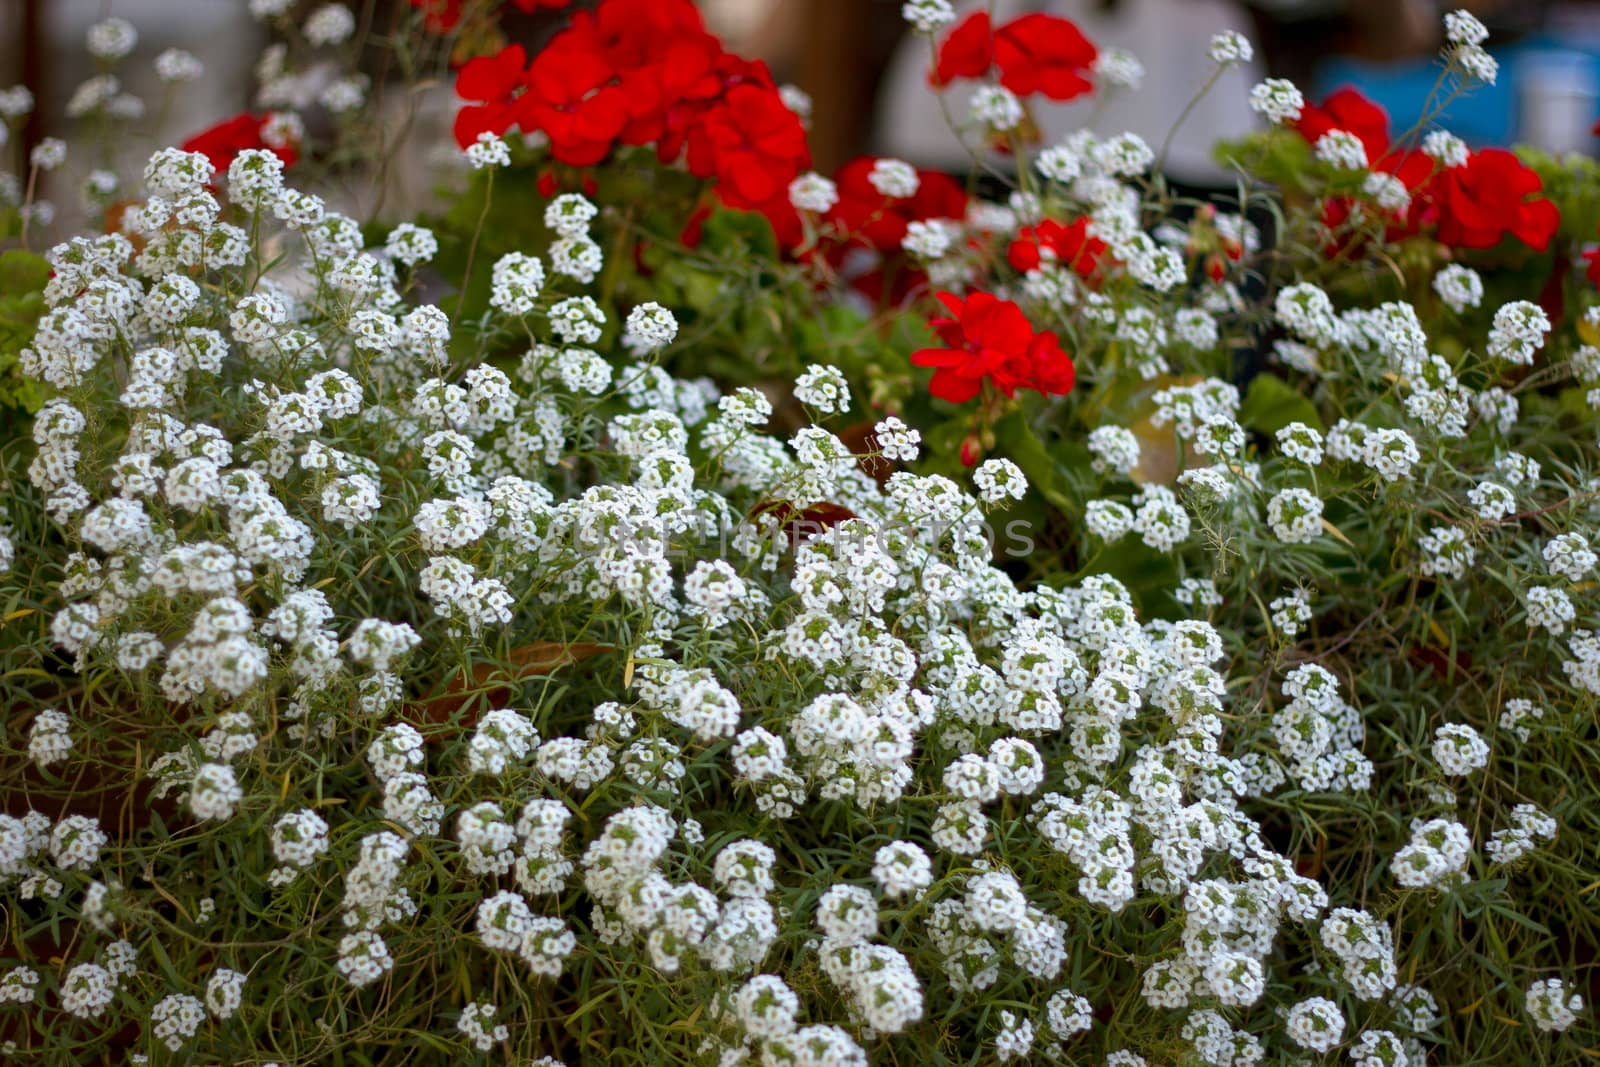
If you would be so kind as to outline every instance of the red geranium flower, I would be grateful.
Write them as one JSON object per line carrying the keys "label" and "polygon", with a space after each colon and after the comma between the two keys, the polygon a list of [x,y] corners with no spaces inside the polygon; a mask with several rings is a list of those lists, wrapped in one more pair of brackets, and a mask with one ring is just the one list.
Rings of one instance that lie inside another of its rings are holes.
{"label": "red geranium flower", "polygon": [[270,115],[244,112],[196,134],[179,146],[185,151],[201,153],[206,156],[218,174],[225,172],[238,154],[249,149],[265,149],[274,152],[286,167],[293,166],[299,157],[293,145],[272,146],[262,138],[262,129],[270,119]]}
{"label": "red geranium flower", "polygon": [[624,143],[636,145],[656,143],[664,161],[671,161],[681,152],[685,133],[724,88],[716,66],[722,52],[717,40],[708,34],[698,33],[670,39],[659,51],[659,60],[626,74],[624,80],[629,105],[630,119],[622,134]]}
{"label": "red geranium flower", "polygon": [[526,53],[521,45],[509,45],[494,55],[473,58],[463,65],[458,73],[455,89],[457,96],[472,103],[462,108],[455,118],[453,131],[458,145],[464,149],[472,145],[481,133],[503,134],[517,122],[518,98],[528,82]]}
{"label": "red geranium flower", "polygon": [[1503,149],[1486,149],[1473,153],[1465,165],[1444,170],[1432,184],[1439,211],[1438,238],[1444,243],[1458,248],[1481,249],[1495,247],[1508,233],[1537,251],[1545,251],[1560,224],[1559,210],[1549,199],[1533,196],[1543,189],[1538,174],[1523,164],[1514,154]]}
{"label": "red geranium flower", "polygon": [[1001,73],[1001,83],[1021,98],[1038,93],[1055,101],[1067,101],[1092,91],[1094,85],[1085,75],[1097,58],[1098,50],[1070,20],[1040,12],[1017,17],[994,34],[994,60]]}
{"label": "red geranium flower", "polygon": [[615,68],[625,73],[657,62],[665,45],[681,39],[708,36],[698,9],[690,0],[608,0],[591,13],[581,12],[573,18],[572,28],[589,33]]}
{"label": "red geranium flower", "polygon": [[1075,383],[1075,367],[1071,359],[1061,347],[1055,333],[1051,331],[1040,331],[1030,345],[1030,358],[1033,364],[1032,380],[1028,386],[1045,395],[1062,395],[1071,391]]}
{"label": "red geranium flower", "polygon": [[1075,373],[1053,332],[1036,333],[1017,304],[977,291],[964,299],[943,291],[936,296],[952,316],[929,320],[945,347],[920,349],[911,356],[913,365],[936,368],[929,390],[936,397],[960,404],[976,396],[988,380],[1009,397],[1020,387],[1058,394],[1071,390]]}
{"label": "red geranium flower", "polygon": [[1354,88],[1344,86],[1331,94],[1319,105],[1306,105],[1295,125],[1296,129],[1312,146],[1329,131],[1342,130],[1356,136],[1364,145],[1368,160],[1375,164],[1389,152],[1389,119],[1382,108]]}
{"label": "red geranium flower", "polygon": [[847,162],[834,175],[839,200],[824,218],[852,244],[865,245],[883,251],[896,251],[904,240],[909,222],[937,218],[963,219],[967,209],[967,195],[962,185],[951,176],[937,171],[918,169],[918,189],[910,198],[890,198],[871,185],[870,176],[877,161],[877,157],[863,156]]}
{"label": "red geranium flower", "polygon": [[1053,100],[1066,101],[1092,91],[1093,84],[1085,75],[1099,55],[1096,48],[1069,19],[1041,13],[1028,13],[994,29],[987,11],[976,11],[952,28],[938,46],[928,81],[937,88],[960,78],[982,78],[993,67],[998,67],[1002,84],[1020,97],[1041,94]]}
{"label": "red geranium flower", "polygon": [[1045,219],[1036,226],[1023,227],[1008,248],[1007,257],[1013,268],[1020,272],[1037,269],[1042,260],[1042,250],[1050,250],[1056,262],[1073,270],[1084,278],[1090,277],[1099,266],[1100,258],[1109,248],[1104,241],[1088,234],[1088,219],[1080,218],[1065,226],[1055,219]]}
{"label": "red geranium flower", "polygon": [[689,131],[688,160],[690,171],[699,177],[716,176],[723,201],[734,207],[757,208],[784,193],[791,179],[809,164],[809,152],[802,123],[773,89],[742,83],[726,93],[717,107],[710,110],[702,122]]}
{"label": "red geranium flower", "polygon": [[410,0],[411,7],[423,10],[425,28],[430,32],[438,34],[447,33],[459,23],[463,0]]}
{"label": "red geranium flower", "polygon": [[576,167],[596,164],[607,154],[629,118],[626,94],[614,82],[616,71],[601,53],[574,35],[563,34],[540,52],[527,73],[528,90],[520,99],[519,115],[524,132],[542,131],[549,137],[552,156],[559,161]]}
{"label": "red geranium flower", "polygon": [[984,9],[973,13],[952,28],[938,46],[934,65],[929,75],[930,84],[940,87],[960,78],[980,78],[986,74],[994,62],[995,45],[989,13]]}

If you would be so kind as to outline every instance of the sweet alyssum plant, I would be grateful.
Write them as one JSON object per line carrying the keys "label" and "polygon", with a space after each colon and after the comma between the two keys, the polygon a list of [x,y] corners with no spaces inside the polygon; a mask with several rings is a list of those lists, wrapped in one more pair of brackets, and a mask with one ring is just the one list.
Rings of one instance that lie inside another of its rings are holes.
{"label": "sweet alyssum plant", "polygon": [[[1522,285],[1527,258],[1582,240],[1526,165],[1430,134],[1414,152],[1358,99],[1309,106],[1286,84],[1261,86],[1256,107],[1284,127],[1229,153],[1266,174],[1290,160],[1271,234],[1240,213],[1178,211],[1138,138],[1080,136],[1031,156],[1020,132],[1026,99],[1105,91],[1134,68],[1056,19],[995,27],[930,0],[905,5],[934,44],[935,82],[977,81],[972,130],[1010,142],[1023,188],[1002,206],[892,160],[809,175],[784,98],[760,69],[706,46],[691,7],[609,0],[540,58],[504,53],[472,72],[460,134],[487,198],[518,171],[502,132],[543,133],[562,165],[607,167],[619,145],[670,152],[679,103],[700,117],[681,164],[773,224],[769,299],[837,317],[862,254],[881,257],[876,293],[929,298],[893,315],[930,324],[904,362],[863,383],[809,352],[780,391],[692,375],[696,338],[661,301],[618,301],[627,227],[615,207],[552,186],[537,203],[546,244],[484,257],[485,310],[426,300],[440,236],[410,220],[375,235],[300,187],[272,145],[156,151],[118,228],[56,245],[20,368],[48,397],[13,447],[5,558],[8,794],[0,834],[8,961],[0,965],[0,1039],[17,1062],[844,1064],[1042,1062],[1142,1065],[1574,1063],[1590,1042],[1599,637],[1593,607],[1598,324],[1579,280],[1555,273],[1566,319]],[[1455,15],[1446,78],[1492,76],[1475,22]],[[683,36],[661,68],[627,44],[642,26]],[[657,85],[662,126],[646,124],[622,86]],[[714,258],[652,238],[645,265]],[[318,9],[303,36],[347,38],[338,14]],[[1277,362],[1245,383],[1237,357],[1270,346]],[[1211,45],[1223,65],[1250,47],[1226,34]]]}

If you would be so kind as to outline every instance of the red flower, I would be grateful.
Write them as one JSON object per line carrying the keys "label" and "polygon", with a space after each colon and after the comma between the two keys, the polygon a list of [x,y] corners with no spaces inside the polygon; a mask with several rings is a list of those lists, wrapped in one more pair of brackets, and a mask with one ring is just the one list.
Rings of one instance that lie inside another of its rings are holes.
{"label": "red flower", "polygon": [[1099,266],[1100,258],[1108,248],[1105,242],[1088,234],[1088,219],[1080,218],[1066,226],[1054,219],[1045,219],[1036,226],[1023,228],[1009,246],[1006,256],[1013,268],[1020,272],[1036,269],[1042,261],[1041,252],[1046,249],[1053,253],[1056,262],[1073,270],[1084,278],[1090,277]]}
{"label": "red flower", "polygon": [[1067,101],[1092,91],[1094,85],[1084,74],[1098,57],[1097,49],[1070,20],[1040,12],[1020,16],[999,29],[994,36],[994,59],[1001,72],[1001,83],[1020,97],[1039,94],[1056,101]]}
{"label": "red flower", "polygon": [[524,132],[542,131],[549,137],[552,156],[558,161],[579,167],[597,163],[607,154],[628,119],[627,95],[614,82],[616,71],[603,55],[578,36],[564,33],[538,54],[527,74],[528,91],[520,98],[519,115]]}
{"label": "red flower", "polygon": [[573,29],[590,33],[616,69],[627,72],[645,67],[657,61],[667,44],[681,39],[708,36],[698,9],[690,0],[606,0],[592,14],[581,12],[573,18]]}
{"label": "red flower", "polygon": [[1071,391],[1075,383],[1075,367],[1071,359],[1060,346],[1056,333],[1049,331],[1040,331],[1035,337],[1030,346],[1029,356],[1033,364],[1033,377],[1029,387],[1047,395],[1062,395]]}
{"label": "red flower", "polygon": [[1587,261],[1586,276],[1591,283],[1600,286],[1600,247],[1582,253],[1583,258]]}
{"label": "red flower", "polygon": [[891,198],[878,191],[869,180],[877,159],[869,155],[848,161],[833,175],[840,199],[824,218],[852,244],[865,245],[883,251],[896,251],[904,240],[909,222],[934,218],[964,218],[967,207],[967,196],[964,188],[955,178],[941,172],[918,169],[918,191],[910,198]]}
{"label": "red flower", "polygon": [[1307,105],[1295,125],[1296,129],[1312,146],[1329,131],[1342,130],[1355,136],[1362,141],[1369,161],[1375,164],[1388,153],[1390,144],[1388,117],[1384,110],[1354,88],[1344,86],[1331,94],[1319,105]]}
{"label": "red flower", "polygon": [[955,25],[939,44],[929,79],[936,88],[961,78],[981,78],[997,65],[1002,84],[1020,97],[1041,94],[1053,100],[1067,101],[1092,91],[1093,84],[1085,75],[1099,54],[1096,48],[1070,20],[1042,13],[1025,14],[996,29],[992,27],[988,12],[979,10]]}
{"label": "red flower", "polygon": [[936,296],[953,317],[929,320],[946,347],[921,349],[910,356],[913,365],[936,368],[929,390],[936,397],[960,404],[976,396],[987,379],[1009,397],[1020,387],[1058,394],[1071,390],[1074,374],[1070,358],[1063,352],[1053,332],[1035,333],[1017,304],[978,291],[964,299],[943,291]]}
{"label": "red flower", "polygon": [[696,33],[670,39],[659,51],[657,61],[626,74],[624,81],[629,103],[630,119],[622,134],[624,143],[639,145],[655,143],[664,162],[674,159],[681,153],[687,131],[716,99],[725,86],[716,66],[723,52],[716,39],[708,34]]}
{"label": "red flower", "polygon": [[423,10],[425,27],[430,33],[443,34],[455,28],[459,22],[463,0],[410,0],[411,7]]}
{"label": "red flower", "polygon": [[1475,152],[1463,166],[1445,169],[1433,182],[1433,193],[1439,210],[1438,239],[1449,246],[1481,250],[1497,245],[1508,233],[1537,251],[1545,251],[1561,220],[1556,205],[1544,197],[1532,197],[1543,189],[1539,176],[1510,152],[1502,149],[1486,149]]}
{"label": "red flower", "polygon": [[689,130],[688,161],[690,171],[699,177],[716,176],[723,201],[734,207],[757,208],[785,193],[789,182],[809,164],[809,152],[800,118],[787,108],[775,90],[753,84],[741,84],[728,91],[701,123]]}
{"label": "red flower", "polygon": [[526,54],[521,45],[509,45],[495,55],[472,58],[458,72],[455,90],[458,97],[473,102],[459,111],[454,122],[454,135],[459,146],[465,148],[473,144],[481,133],[503,134],[517,122],[518,99],[527,82]]}
{"label": "red flower", "polygon": [[986,74],[994,62],[995,45],[989,13],[985,10],[979,10],[971,14],[951,29],[937,48],[935,62],[929,76],[930,84],[941,87],[959,78],[980,78]]}
{"label": "red flower", "polygon": [[262,129],[269,120],[270,115],[245,112],[223,121],[189,138],[180,146],[184,151],[197,152],[206,156],[218,174],[225,172],[238,154],[249,149],[265,149],[274,152],[287,168],[298,160],[298,154],[293,146],[272,146],[262,138]]}

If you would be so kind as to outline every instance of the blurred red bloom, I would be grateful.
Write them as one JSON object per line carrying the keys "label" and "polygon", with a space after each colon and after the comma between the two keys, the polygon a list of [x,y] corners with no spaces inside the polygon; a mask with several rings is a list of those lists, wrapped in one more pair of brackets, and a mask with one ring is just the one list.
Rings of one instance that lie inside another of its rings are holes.
{"label": "blurred red bloom", "polygon": [[298,160],[298,153],[293,145],[270,146],[262,137],[262,129],[270,119],[270,115],[244,112],[223,121],[192,136],[180,146],[184,151],[197,152],[206,156],[218,174],[224,173],[237,155],[245,150],[264,149],[274,152],[287,168]]}
{"label": "blurred red bloom", "polygon": [[463,65],[457,75],[455,91],[462,99],[473,102],[462,108],[455,118],[453,132],[459,146],[465,148],[473,144],[481,133],[503,134],[517,122],[518,100],[527,83],[526,54],[521,45],[509,45],[494,55],[473,58]]}
{"label": "blurred red bloom", "polygon": [[839,168],[833,176],[840,199],[824,218],[850,243],[864,245],[883,251],[896,251],[904,240],[909,222],[937,218],[963,219],[967,209],[967,195],[962,185],[950,175],[931,170],[917,170],[918,186],[912,197],[896,198],[887,196],[872,185],[870,178],[878,157],[862,156],[851,160]]}
{"label": "blurred red bloom", "polygon": [[688,162],[691,172],[700,177],[716,176],[721,197],[732,207],[756,208],[785,193],[789,181],[809,163],[809,151],[800,119],[784,105],[777,92],[754,85],[737,85],[689,131]]}
{"label": "blurred red bloom", "polygon": [[936,294],[951,316],[929,320],[945,347],[921,349],[910,356],[913,365],[936,368],[929,388],[933,396],[959,404],[976,397],[987,380],[1009,397],[1021,387],[1057,395],[1071,390],[1074,379],[1074,367],[1053,332],[1035,332],[1017,304],[977,291],[964,299],[947,292]]}
{"label": "blurred red bloom", "polygon": [[1038,12],[1026,14],[994,29],[987,10],[970,14],[948,32],[938,46],[929,79],[936,88],[961,78],[980,78],[997,66],[1002,84],[1020,97],[1038,95],[1064,102],[1093,91],[1093,82],[1086,76],[1099,52],[1071,20]]}
{"label": "blurred red bloom", "polygon": [[1356,136],[1364,145],[1368,160],[1375,164],[1388,153],[1390,144],[1388,116],[1381,107],[1352,87],[1343,87],[1333,92],[1318,105],[1306,105],[1295,125],[1296,129],[1312,146],[1329,131],[1342,130]]}
{"label": "blurred red bloom", "polygon": [[586,47],[576,38],[563,35],[536,56],[527,74],[528,91],[521,97],[519,114],[524,131],[542,130],[549,138],[552,157],[561,162],[580,167],[597,163],[609,152],[628,119],[627,94],[613,82],[617,72],[597,49]]}
{"label": "blurred red bloom", "polygon": [[1094,85],[1085,75],[1098,57],[1097,49],[1070,20],[1040,12],[1017,17],[994,34],[994,60],[1000,71],[1002,84],[1020,97],[1038,94],[1062,103],[1091,92]]}
{"label": "blurred red bloom", "polygon": [[994,61],[994,40],[989,13],[985,9],[974,12],[950,29],[937,48],[934,65],[929,76],[930,84],[941,86],[960,78],[979,78],[987,74]]}
{"label": "blurred red bloom", "polygon": [[1503,149],[1485,149],[1474,152],[1465,165],[1444,170],[1434,179],[1434,194],[1439,206],[1438,238],[1445,243],[1459,248],[1480,249],[1494,247],[1509,233],[1537,251],[1545,251],[1560,224],[1558,207],[1546,198],[1532,196],[1542,190],[1542,179],[1512,153]]}
{"label": "blurred red bloom", "polygon": [[1087,278],[1094,273],[1108,247],[1101,239],[1089,235],[1087,218],[1080,218],[1067,225],[1053,219],[1042,220],[1038,225],[1022,228],[1008,248],[1007,258],[1012,267],[1020,272],[1037,269],[1043,260],[1043,252],[1050,252],[1054,261]]}

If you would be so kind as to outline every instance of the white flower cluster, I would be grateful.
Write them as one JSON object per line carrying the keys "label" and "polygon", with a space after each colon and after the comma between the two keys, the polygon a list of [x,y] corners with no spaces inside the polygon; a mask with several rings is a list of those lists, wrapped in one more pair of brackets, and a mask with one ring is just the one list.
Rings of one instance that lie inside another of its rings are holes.
{"label": "white flower cluster", "polygon": [[[1075,134],[1037,159],[1050,190],[907,226],[903,247],[936,279],[965,277],[968,236],[1040,222],[1063,197],[1109,251],[1094,284],[1044,250],[1015,297],[1110,338],[1106,372],[1137,380],[1154,410],[1088,432],[1083,528],[1098,542],[1166,554],[1159,600],[1093,568],[1025,589],[996,560],[985,518],[1027,499],[1032,457],[984,459],[969,483],[911,470],[923,438],[898,415],[878,420],[864,455],[815,424],[767,436],[768,397],[668,373],[679,321],[661,303],[637,302],[620,325],[590,287],[605,265],[587,197],[551,197],[542,215],[549,248],[496,259],[483,318],[462,330],[411,287],[441,240],[408,222],[369,249],[359,224],[285,184],[276,154],[244,151],[222,177],[197,153],[159,152],[121,231],[53,248],[43,317],[19,365],[53,392],[34,420],[29,480],[66,545],[48,632],[86,677],[97,671],[169,715],[148,771],[160,798],[177,789],[184,834],[251,839],[237,862],[267,887],[270,921],[321,933],[322,967],[356,989],[403,979],[431,939],[459,939],[496,968],[512,957],[546,991],[565,973],[682,975],[708,990],[706,1048],[726,1063],[866,1063],[870,1043],[1005,997],[983,1037],[998,1062],[1068,1058],[1102,1007],[1064,985],[1109,921],[1143,931],[1139,992],[1188,1059],[1248,1067],[1290,1047],[1367,1066],[1422,1062],[1432,995],[1398,985],[1395,933],[1381,916],[1349,907],[1351,886],[1318,884],[1260,815],[1372,790],[1381,736],[1365,728],[1363,691],[1311,624],[1342,622],[1353,492],[1393,509],[1455,472],[1451,444],[1487,436],[1499,461],[1474,465],[1396,550],[1414,597],[1446,598],[1523,518],[1537,518],[1538,463],[1511,451],[1519,393],[1428,336],[1411,303],[1344,309],[1309,281],[1282,286],[1269,306],[1284,364],[1331,387],[1382,380],[1395,401],[1271,423],[1212,364],[1235,343],[1241,289],[1213,281],[1188,308],[1189,257],[1202,226],[1146,229],[1139,191],[1156,155],[1141,137]],[[0,879],[27,898],[58,898],[90,879],[77,909],[92,930],[111,933],[144,887],[90,880],[112,839],[93,817],[0,816]],[[1576,500],[1561,527],[1515,557],[1531,642],[1563,640],[1569,684],[1600,694],[1600,635],[1582,628],[1595,545]],[[164,993],[149,1012],[151,1038],[176,1053],[245,1010],[255,966],[220,956],[201,991]],[[1461,887],[1474,859],[1466,822],[1416,818],[1388,870],[1405,890]],[[131,942],[59,980],[64,1010],[98,1018],[135,965]],[[1483,858],[1512,865],[1556,839],[1556,821],[1531,803],[1497,815]],[[1545,313],[1521,301],[1496,312],[1487,354],[1523,366],[1553,339]],[[1424,789],[1487,768],[1492,748],[1472,724],[1439,726]],[[52,776],[85,731],[78,708],[28,719],[27,755]],[[516,1014],[479,999],[440,1013],[466,1046],[488,1053],[512,1035]],[[823,416],[850,412],[853,383],[835,366],[809,363],[793,382],[793,397]],[[1431,275],[1432,293],[1458,316],[1482,305],[1484,278],[1455,264]],[[973,97],[973,117],[994,132],[1018,130],[1026,113],[1013,91],[987,83]],[[347,6],[323,4],[299,28],[315,48],[350,44],[357,26]],[[1556,979],[1529,991],[1526,1010],[1542,1029],[1570,1026],[1577,1007]],[[1293,123],[1306,103],[1291,83],[1267,81],[1250,102],[1271,123]],[[839,190],[816,174],[795,178],[787,194],[813,230]],[[1538,703],[1506,699],[1497,749],[1551,726]],[[866,180],[885,199],[913,197],[923,180],[909,163],[880,159]],[[1335,129],[1313,151],[1341,171],[1370,166],[1360,138]],[[1240,216],[1215,215],[1208,245],[1252,253],[1261,239]],[[860,854],[791,847],[831,819],[859,833]],[[1448,34],[1462,69],[1482,71],[1480,26],[1452,15]],[[945,0],[910,0],[902,11],[918,32],[934,34],[956,17]],[[1270,629],[1267,670],[1220,620],[1247,615]],[[0,1001],[31,1003],[41,975],[20,965],[0,979]],[[1392,177],[1351,177],[1386,211],[1409,206]],[[1103,85],[1138,80],[1132,58],[1105,49],[1094,70]],[[508,143],[487,134],[465,153],[476,167],[508,167]],[[1231,32],[1210,41],[1217,65],[1249,63],[1250,42]],[[1232,568],[1269,577],[1255,605],[1226,594]],[[359,104],[365,85],[341,79],[322,98],[334,111]],[[214,923],[234,907],[214,888],[187,916]],[[1285,967],[1283,944],[1314,946],[1316,970]],[[839,1016],[802,1026],[800,991]],[[1573,360],[1580,381],[1600,384],[1598,356]],[[193,77],[182,57],[162,57],[163,79]],[[816,980],[763,973],[801,958]],[[33,164],[59,167],[65,146],[44,145]],[[261,937],[238,948],[270,959],[278,942]],[[291,5],[256,0],[258,17],[287,17]],[[1351,1008],[1389,999],[1395,1022]],[[95,55],[127,53],[106,29]]]}

